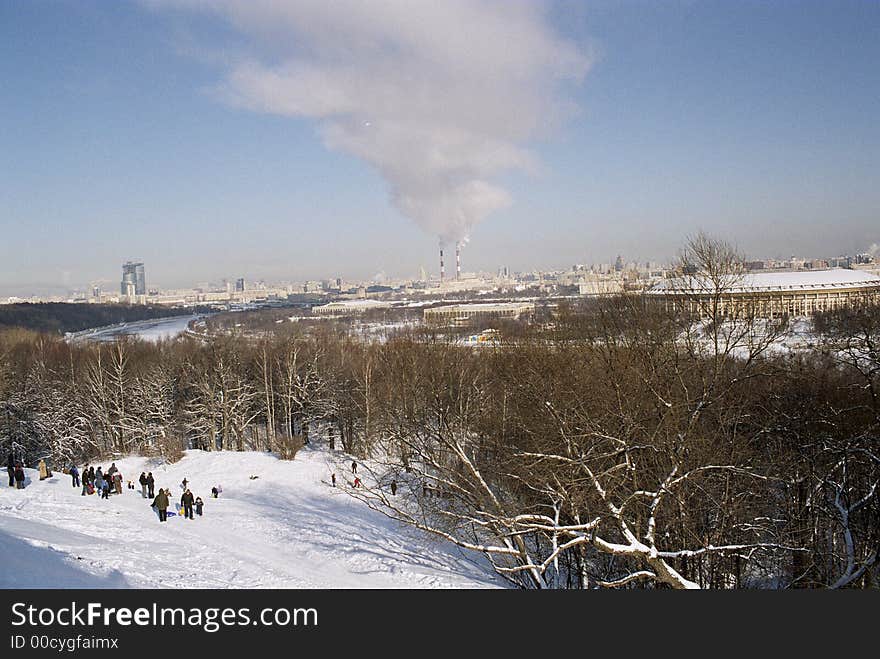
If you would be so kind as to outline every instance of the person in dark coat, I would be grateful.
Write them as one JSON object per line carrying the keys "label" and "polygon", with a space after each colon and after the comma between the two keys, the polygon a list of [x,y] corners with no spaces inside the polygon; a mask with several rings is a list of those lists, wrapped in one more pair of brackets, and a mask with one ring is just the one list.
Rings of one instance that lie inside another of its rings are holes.
{"label": "person in dark coat", "polygon": [[332,486],[335,487],[336,487],[336,474],[334,473],[331,474],[331,478]]}
{"label": "person in dark coat", "polygon": [[25,473],[22,465],[19,462],[14,469],[14,474],[15,484],[17,489],[24,489]]}
{"label": "person in dark coat", "polygon": [[70,470],[70,474],[72,479],[72,487],[80,487],[80,480],[79,471],[76,465],[72,465]]}
{"label": "person in dark coat", "polygon": [[7,469],[9,480],[9,487],[15,487],[15,468],[14,457],[12,452],[8,453],[7,465]]}
{"label": "person in dark coat", "polygon": [[94,488],[94,484],[96,476],[95,471],[93,466],[90,466],[88,472],[89,484],[93,486]]}
{"label": "person in dark coat", "polygon": [[153,477],[152,472],[148,472],[146,479],[148,490],[148,497],[154,497],[154,488],[155,482]]}
{"label": "person in dark coat", "polygon": [[90,471],[87,463],[83,468],[81,480],[82,484],[82,490],[81,495],[84,496],[88,493],[89,484],[91,483],[90,476]]}
{"label": "person in dark coat", "polygon": [[148,498],[148,483],[146,473],[142,472],[140,476],[138,481],[141,486],[142,492],[142,498]]}
{"label": "person in dark coat", "polygon": [[181,498],[181,506],[183,510],[183,516],[189,519],[194,519],[193,514],[193,509],[194,499],[193,495],[188,488],[184,493]]}
{"label": "person in dark coat", "polygon": [[393,496],[396,495],[397,489],[397,485],[396,480],[393,480],[390,485],[391,492]]}
{"label": "person in dark coat", "polygon": [[203,514],[203,509],[204,503],[201,497],[197,497],[194,503],[195,507],[195,511],[197,515],[202,516]]}
{"label": "person in dark coat", "polygon": [[101,495],[102,499],[106,499],[109,500],[111,488],[112,486],[110,477],[106,477],[102,479],[103,486],[102,484],[102,490]]}
{"label": "person in dark coat", "polygon": [[351,466],[353,474],[356,474],[357,472],[357,465],[356,461],[351,462]]}
{"label": "person in dark coat", "polygon": [[155,497],[151,505],[158,510],[160,522],[165,522],[167,519],[167,509],[169,505],[169,498],[161,488],[159,492]]}

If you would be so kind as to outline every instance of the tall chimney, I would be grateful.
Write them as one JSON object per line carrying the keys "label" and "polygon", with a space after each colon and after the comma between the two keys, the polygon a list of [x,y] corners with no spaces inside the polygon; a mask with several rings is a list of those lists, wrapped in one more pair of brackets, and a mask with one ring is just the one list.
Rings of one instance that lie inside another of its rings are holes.
{"label": "tall chimney", "polygon": [[439,251],[440,259],[440,281],[441,285],[444,282],[445,276],[444,255],[443,254],[443,245],[441,242]]}
{"label": "tall chimney", "polygon": [[459,280],[461,277],[461,270],[460,247],[460,243],[461,242],[457,241],[455,246],[456,268],[456,280]]}

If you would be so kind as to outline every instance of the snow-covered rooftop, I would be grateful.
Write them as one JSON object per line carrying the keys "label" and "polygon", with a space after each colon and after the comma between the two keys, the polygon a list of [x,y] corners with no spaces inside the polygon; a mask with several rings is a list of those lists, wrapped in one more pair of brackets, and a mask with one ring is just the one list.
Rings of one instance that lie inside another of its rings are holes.
{"label": "snow-covered rooftop", "polygon": [[338,312],[360,312],[372,309],[388,308],[392,306],[390,302],[371,299],[354,299],[352,300],[347,300],[331,302],[324,305],[313,307],[311,312],[319,314],[330,314]]}
{"label": "snow-covered rooftop", "polygon": [[386,302],[370,299],[358,299],[354,300],[335,301],[322,306],[324,307],[339,308],[350,308],[373,307],[389,306],[390,305]]}
{"label": "snow-covered rooftop", "polygon": [[[725,292],[734,293],[773,292],[845,289],[860,288],[880,290],[880,277],[863,271],[844,269],[832,269],[830,270],[752,273],[736,276],[731,276],[728,284],[724,286]],[[648,291],[649,294],[687,293],[712,291],[716,288],[705,276],[695,275],[690,277],[664,280]]]}
{"label": "snow-covered rooftop", "polygon": [[496,303],[472,303],[454,304],[435,307],[429,311],[450,311],[454,310],[469,311],[501,311],[530,309],[534,309],[534,303],[530,302],[498,302]]}

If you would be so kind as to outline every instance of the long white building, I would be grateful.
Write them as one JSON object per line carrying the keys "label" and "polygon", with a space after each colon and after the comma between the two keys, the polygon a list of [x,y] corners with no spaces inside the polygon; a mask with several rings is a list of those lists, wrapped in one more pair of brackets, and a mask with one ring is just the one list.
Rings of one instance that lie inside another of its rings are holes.
{"label": "long white building", "polygon": [[864,271],[844,269],[830,270],[754,273],[732,276],[716,284],[700,275],[667,279],[645,292],[647,296],[670,305],[704,316],[717,300],[721,314],[746,311],[760,317],[804,316],[816,311],[824,311],[848,306],[860,301],[872,298],[880,299],[880,277]]}
{"label": "long white building", "polygon": [[533,302],[512,302],[508,303],[480,303],[445,305],[424,310],[424,320],[426,324],[441,326],[465,326],[476,320],[493,320],[502,319],[515,320],[533,315],[535,311],[535,306]]}

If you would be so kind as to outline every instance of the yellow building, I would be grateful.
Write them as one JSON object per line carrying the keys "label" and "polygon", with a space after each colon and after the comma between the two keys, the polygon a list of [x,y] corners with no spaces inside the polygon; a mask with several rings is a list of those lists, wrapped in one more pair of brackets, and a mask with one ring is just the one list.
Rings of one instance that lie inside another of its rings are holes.
{"label": "yellow building", "polygon": [[514,320],[532,316],[535,310],[535,305],[531,302],[513,302],[509,303],[482,303],[447,305],[424,310],[424,320],[426,324],[438,326],[452,326],[457,327],[466,326],[478,321],[486,321],[503,319]]}

